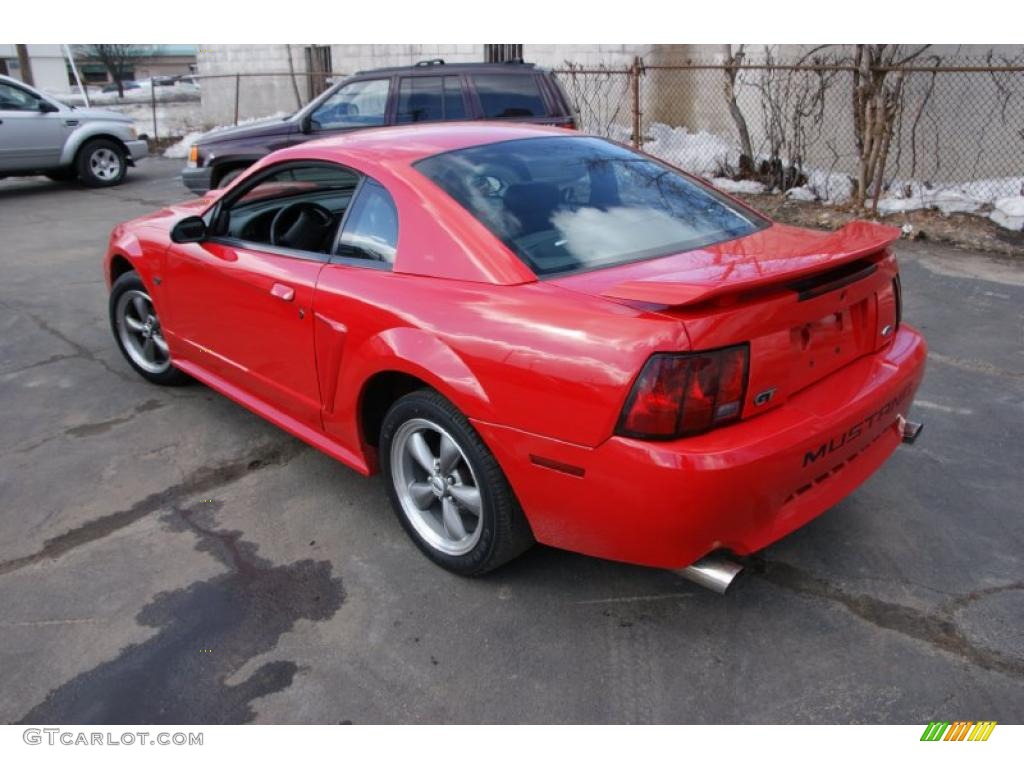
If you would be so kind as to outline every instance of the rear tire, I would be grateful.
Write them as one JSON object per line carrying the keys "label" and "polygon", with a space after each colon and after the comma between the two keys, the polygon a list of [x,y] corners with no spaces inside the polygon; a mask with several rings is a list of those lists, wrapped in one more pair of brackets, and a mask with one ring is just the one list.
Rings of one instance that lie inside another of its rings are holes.
{"label": "rear tire", "polygon": [[389,499],[404,529],[423,553],[435,563],[452,572],[466,576],[481,576],[520,555],[534,543],[531,529],[499,464],[467,419],[450,401],[431,389],[414,390],[394,403],[384,418],[379,441],[380,459]]}
{"label": "rear tire", "polygon": [[124,180],[127,170],[127,157],[123,148],[115,142],[107,139],[94,139],[86,143],[79,151],[76,162],[78,176],[84,185],[96,188],[113,186],[119,184]]}
{"label": "rear tire", "polygon": [[147,289],[137,272],[131,271],[123,274],[114,282],[109,299],[109,317],[114,338],[124,357],[138,374],[152,383],[164,386],[180,386],[188,383],[191,379],[171,364],[171,357],[164,340],[155,307]]}

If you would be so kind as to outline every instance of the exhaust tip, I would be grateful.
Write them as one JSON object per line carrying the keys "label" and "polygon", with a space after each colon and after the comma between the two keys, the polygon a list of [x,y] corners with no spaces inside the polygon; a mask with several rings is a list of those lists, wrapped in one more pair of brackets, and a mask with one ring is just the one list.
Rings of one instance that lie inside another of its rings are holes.
{"label": "exhaust tip", "polygon": [[900,415],[899,420],[899,424],[902,442],[908,444],[913,444],[920,434],[923,429],[923,424],[921,423],[910,421]]}
{"label": "exhaust tip", "polygon": [[724,596],[744,570],[744,566],[738,562],[721,556],[711,555],[700,560],[687,567],[674,571],[679,575],[692,582]]}

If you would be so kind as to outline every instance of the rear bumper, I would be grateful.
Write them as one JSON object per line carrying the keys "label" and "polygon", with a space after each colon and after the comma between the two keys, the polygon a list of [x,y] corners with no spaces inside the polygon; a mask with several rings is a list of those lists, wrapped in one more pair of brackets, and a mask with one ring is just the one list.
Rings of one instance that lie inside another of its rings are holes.
{"label": "rear bumper", "polygon": [[906,417],[924,372],[927,346],[918,331],[904,324],[887,349],[853,363],[764,414],[700,436],[660,444],[614,436],[593,450],[490,424],[473,422],[504,468],[539,542],[595,556],[657,567],[681,568],[720,548],[744,555],[760,550],[826,511],[852,492],[885,462],[902,440],[900,416]]}
{"label": "rear bumper", "polygon": [[181,177],[184,184],[189,190],[198,195],[204,194],[211,189],[212,168],[208,166],[197,168],[186,167],[182,172]]}

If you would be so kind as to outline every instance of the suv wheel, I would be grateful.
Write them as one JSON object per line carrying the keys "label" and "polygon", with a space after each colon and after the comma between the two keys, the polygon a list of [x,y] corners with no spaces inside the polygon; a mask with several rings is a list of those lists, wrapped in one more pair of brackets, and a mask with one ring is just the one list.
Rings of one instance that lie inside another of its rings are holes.
{"label": "suv wheel", "polygon": [[86,143],[79,151],[77,159],[77,170],[82,183],[91,187],[104,187],[116,185],[122,182],[127,170],[127,159],[123,148],[113,141],[106,139],[96,139]]}
{"label": "suv wheel", "polygon": [[500,466],[464,415],[439,393],[431,390],[418,390],[398,399],[385,416],[379,443],[382,468],[390,500],[403,527],[428,558],[446,569],[464,576],[482,575],[519,555],[534,543],[531,530]]}

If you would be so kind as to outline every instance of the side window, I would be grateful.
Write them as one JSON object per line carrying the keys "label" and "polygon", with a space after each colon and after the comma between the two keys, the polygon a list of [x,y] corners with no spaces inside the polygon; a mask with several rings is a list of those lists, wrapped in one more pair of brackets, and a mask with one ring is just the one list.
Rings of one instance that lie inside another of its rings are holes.
{"label": "side window", "polygon": [[407,123],[465,119],[466,115],[461,86],[458,77],[423,76],[403,78],[400,84],[396,122]]}
{"label": "side window", "polygon": [[6,83],[0,83],[0,110],[13,111],[38,111],[39,107],[39,100],[27,92]]}
{"label": "side window", "polygon": [[398,231],[398,215],[394,202],[385,188],[371,179],[366,179],[359,192],[345,221],[341,235],[337,254],[344,258],[365,259],[393,264],[395,259]]}
{"label": "side window", "polygon": [[312,126],[314,130],[326,130],[384,125],[385,121],[390,80],[385,79],[352,82],[342,86],[339,90],[326,99],[311,115]]}
{"label": "side window", "polygon": [[548,111],[535,76],[531,74],[476,74],[471,77],[481,104],[484,118],[508,118],[543,117],[548,115]]}
{"label": "side window", "polygon": [[359,177],[354,171],[341,167],[319,163],[310,165],[292,164],[263,177],[242,192],[241,196],[227,204],[218,217],[215,230],[220,236],[252,243],[325,254],[329,255],[335,234],[357,188]]}

